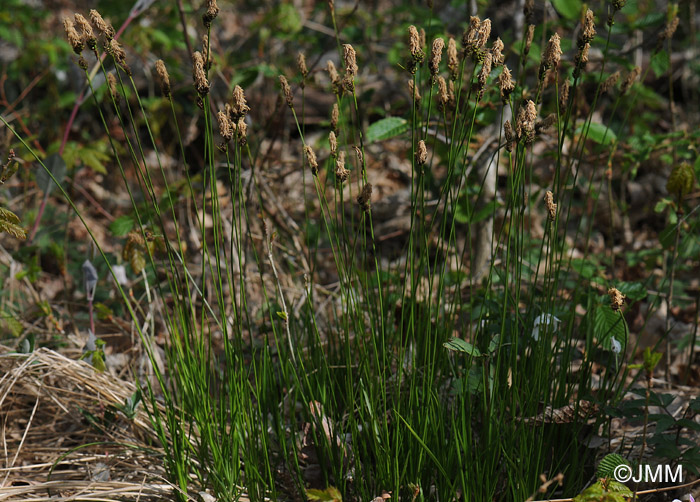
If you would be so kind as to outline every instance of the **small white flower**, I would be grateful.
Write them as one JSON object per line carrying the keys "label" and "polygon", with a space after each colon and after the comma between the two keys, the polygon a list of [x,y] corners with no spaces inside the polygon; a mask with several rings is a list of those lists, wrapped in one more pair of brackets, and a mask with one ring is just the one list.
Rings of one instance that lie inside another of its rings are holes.
{"label": "small white flower", "polygon": [[116,280],[121,286],[127,285],[128,281],[126,273],[126,268],[122,265],[113,265],[112,268]]}
{"label": "small white flower", "polygon": [[560,319],[550,314],[541,314],[536,317],[533,324],[533,328],[532,335],[535,341],[539,341],[539,327],[548,325],[552,327],[552,329],[556,329],[561,321]]}
{"label": "small white flower", "polygon": [[611,340],[611,349],[615,354],[619,354],[621,352],[621,348],[622,348],[621,344],[617,339],[613,337]]}

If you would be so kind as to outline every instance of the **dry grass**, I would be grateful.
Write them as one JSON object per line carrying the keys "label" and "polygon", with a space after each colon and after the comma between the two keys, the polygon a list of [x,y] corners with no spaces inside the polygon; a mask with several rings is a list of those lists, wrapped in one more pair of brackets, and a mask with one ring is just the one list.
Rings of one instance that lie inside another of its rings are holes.
{"label": "dry grass", "polygon": [[132,421],[114,409],[114,405],[120,405],[137,390],[133,383],[117,379],[106,373],[98,373],[86,362],[72,360],[45,347],[30,354],[10,353],[8,347],[0,347],[0,413],[1,427],[0,434],[2,462],[0,488],[0,500],[158,500],[171,499],[174,487],[166,482],[161,459],[163,452],[152,432],[147,414],[141,404]]}

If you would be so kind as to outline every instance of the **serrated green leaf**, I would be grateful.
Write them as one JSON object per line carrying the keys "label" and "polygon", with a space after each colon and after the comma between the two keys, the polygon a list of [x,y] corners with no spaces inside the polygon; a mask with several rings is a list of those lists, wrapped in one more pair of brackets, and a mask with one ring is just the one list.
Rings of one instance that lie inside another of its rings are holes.
{"label": "serrated green leaf", "polygon": [[597,469],[596,474],[597,478],[609,478],[613,477],[614,472],[617,467],[621,465],[629,465],[629,462],[625,458],[618,454],[613,453],[605,456],[600,462]]}
{"label": "serrated green leaf", "polygon": [[408,130],[409,126],[405,118],[398,117],[386,117],[370,125],[367,130],[366,139],[368,143],[385,140],[399,135]]}
{"label": "serrated green leaf", "polygon": [[338,489],[332,486],[331,486],[324,490],[316,489],[306,489],[306,494],[308,499],[312,501],[329,502],[342,502],[342,497]]}
{"label": "serrated green leaf", "polygon": [[647,296],[647,291],[645,287],[640,283],[630,282],[621,282],[617,284],[617,288],[629,299],[635,301],[639,301]]}
{"label": "serrated green leaf", "polygon": [[24,240],[26,239],[26,231],[20,226],[10,222],[0,219],[0,233],[5,232],[11,235],[17,239]]}
{"label": "serrated green leaf", "polygon": [[590,124],[583,124],[579,125],[575,132],[578,136],[586,132],[586,138],[599,144],[603,144],[607,145],[612,143],[616,138],[615,133],[605,125],[600,123],[591,122]]}
{"label": "serrated green leaf", "polygon": [[457,338],[453,338],[442,345],[449,350],[464,352],[476,357],[478,357],[482,355],[479,349],[471,344],[461,339]]}
{"label": "serrated green leaf", "polygon": [[108,161],[110,157],[105,153],[94,148],[85,147],[81,149],[81,159],[83,164],[91,168],[92,170],[101,174],[107,174],[107,170],[103,164]]}
{"label": "serrated green leaf", "polygon": [[621,346],[621,352],[624,352],[627,342],[627,331],[625,328],[625,322],[624,317],[617,312],[613,311],[611,307],[607,305],[601,305],[596,308],[594,323],[594,331],[596,336],[604,349],[609,350],[613,350],[613,337]]}
{"label": "serrated green leaf", "polygon": [[656,77],[660,77],[665,74],[668,70],[670,66],[670,61],[669,54],[665,50],[661,50],[652,56],[650,62],[650,66]]}
{"label": "serrated green leaf", "polygon": [[9,223],[17,224],[21,223],[19,217],[14,213],[6,208],[0,207],[0,219]]}
{"label": "serrated green leaf", "polygon": [[132,229],[134,225],[134,221],[132,217],[128,215],[124,215],[117,218],[109,225],[109,229],[113,235],[118,237],[123,236],[129,233]]}
{"label": "serrated green leaf", "polygon": [[574,20],[578,18],[580,14],[582,9],[582,5],[580,0],[553,0],[552,3],[556,10],[564,17],[570,20]]}

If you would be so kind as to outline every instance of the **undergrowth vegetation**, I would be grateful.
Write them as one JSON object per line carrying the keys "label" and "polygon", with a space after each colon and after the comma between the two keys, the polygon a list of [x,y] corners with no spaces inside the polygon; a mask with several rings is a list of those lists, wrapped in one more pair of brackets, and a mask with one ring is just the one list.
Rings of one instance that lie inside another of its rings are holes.
{"label": "undergrowth vegetation", "polygon": [[[596,464],[610,451],[631,462],[667,462],[697,475],[700,451],[690,435],[697,434],[700,400],[686,402],[681,416],[664,411],[674,396],[651,384],[654,373],[666,384],[693,385],[696,350],[700,219],[697,213],[697,128],[681,125],[699,119],[679,112],[673,79],[670,54],[682,4],[658,16],[646,2],[532,4],[506,23],[486,17],[492,6],[479,4],[482,13],[447,22],[434,5],[415,7],[393,27],[381,26],[396,43],[376,48],[377,38],[364,35],[345,6],[321,3],[308,14],[327,23],[323,45],[303,39],[302,28],[289,28],[310,51],[241,72],[228,70],[216,39],[219,7],[211,0],[201,9],[200,39],[176,75],[192,72],[193,88],[170,77],[171,64],[152,60],[142,69],[97,10],[63,22],[87,86],[81,111],[103,127],[103,142],[82,152],[65,145],[43,153],[4,113],[0,119],[13,134],[18,158],[42,164],[35,177],[45,196],[34,216],[39,223],[54,185],[83,222],[96,251],[85,264],[89,321],[83,328],[92,365],[104,370],[104,350],[92,316],[128,318],[150,363],[148,371],[135,371],[170,480],[180,501],[206,490],[219,500],[383,500],[517,500],[576,495],[596,480]],[[64,176],[91,162],[130,201],[99,236]],[[20,239],[27,236],[14,212],[0,208],[0,229]],[[655,164],[664,195],[638,194],[649,164]],[[613,486],[601,471],[599,490],[619,490],[608,500],[627,500],[638,487]],[[622,419],[643,421],[644,429],[620,440],[615,429]],[[283,4],[271,27],[300,21],[291,4]],[[640,336],[648,322],[661,316],[663,327],[651,340]],[[693,313],[682,336],[671,336],[684,311]],[[653,244],[632,246],[638,226]],[[630,43],[631,32],[648,34],[651,43]],[[159,96],[143,89],[152,77],[161,86]],[[669,106],[667,130],[654,129]],[[16,251],[25,263],[37,265],[29,252]],[[121,250],[104,247],[110,238],[119,238]],[[658,80],[667,86],[661,94],[647,84]],[[246,84],[266,91],[247,98]],[[40,223],[27,233],[41,243]],[[636,212],[645,212],[654,222],[641,221]],[[16,168],[11,156],[2,174]],[[128,262],[132,282],[122,276]]]}

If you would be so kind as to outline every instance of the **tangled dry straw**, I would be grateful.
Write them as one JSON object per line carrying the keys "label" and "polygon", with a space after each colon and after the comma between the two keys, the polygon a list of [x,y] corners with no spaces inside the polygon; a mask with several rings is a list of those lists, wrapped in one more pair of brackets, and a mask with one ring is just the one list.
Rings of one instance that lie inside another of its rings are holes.
{"label": "tangled dry straw", "polygon": [[[49,349],[41,348],[30,354],[10,353],[6,347],[0,347],[0,418],[3,425],[0,435],[2,464],[0,471],[0,500],[58,500],[171,500],[175,488],[166,481],[162,458],[163,452],[158,446],[143,405],[139,405],[132,421],[119,412],[114,413],[114,419],[104,427],[99,426],[106,410],[113,410],[136,391],[135,384],[96,371],[84,361],[75,361]],[[90,423],[89,416],[98,418],[97,423]]]}

